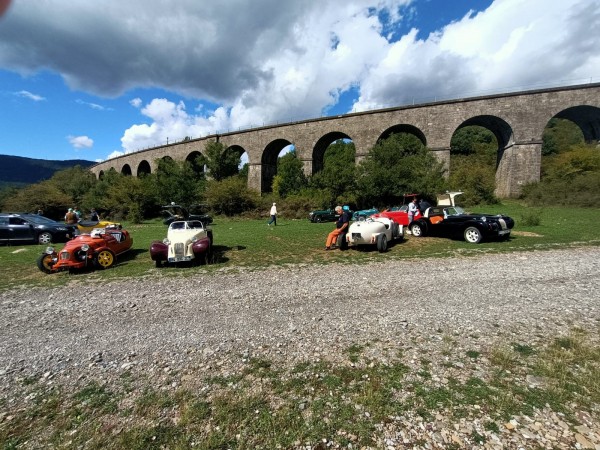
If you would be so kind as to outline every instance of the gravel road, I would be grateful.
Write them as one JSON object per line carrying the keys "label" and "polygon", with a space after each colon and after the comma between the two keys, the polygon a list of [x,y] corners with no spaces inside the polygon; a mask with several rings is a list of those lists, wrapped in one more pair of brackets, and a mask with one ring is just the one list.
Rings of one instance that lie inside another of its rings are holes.
{"label": "gravel road", "polygon": [[121,371],[185,370],[187,366],[219,368],[222,372],[235,371],[250,357],[264,357],[285,365],[320,359],[336,361],[344,357],[343,350],[355,343],[372,343],[368,350],[372,358],[384,361],[390,349],[403,348],[409,360],[424,352],[435,353],[440,346],[440,332],[455,336],[457,346],[474,350],[488,348],[498,342],[524,341],[567,333],[576,326],[597,333],[600,316],[600,247],[587,247],[575,249],[488,255],[473,257],[407,260],[357,265],[294,266],[262,270],[228,271],[184,277],[150,277],[90,285],[80,276],[66,287],[15,290],[0,293],[0,388],[4,397],[11,395],[15,378],[43,374],[60,382],[85,378],[116,379]]}

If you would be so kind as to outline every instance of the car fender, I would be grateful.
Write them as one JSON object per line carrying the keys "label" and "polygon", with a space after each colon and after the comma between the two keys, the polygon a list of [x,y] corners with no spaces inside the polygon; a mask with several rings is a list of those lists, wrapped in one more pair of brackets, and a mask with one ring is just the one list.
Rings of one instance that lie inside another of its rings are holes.
{"label": "car fender", "polygon": [[151,259],[155,261],[158,260],[168,260],[168,245],[162,242],[158,241],[153,241],[150,247],[150,251]]}
{"label": "car fender", "polygon": [[206,252],[210,250],[210,239],[207,237],[197,240],[198,241],[192,243],[192,250],[194,254],[201,254]]}

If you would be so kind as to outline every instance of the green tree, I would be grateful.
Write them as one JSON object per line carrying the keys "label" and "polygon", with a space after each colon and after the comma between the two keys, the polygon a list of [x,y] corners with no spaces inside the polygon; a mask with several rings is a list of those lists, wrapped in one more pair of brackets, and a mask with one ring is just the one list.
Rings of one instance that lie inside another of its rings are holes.
{"label": "green tree", "polygon": [[186,161],[180,162],[168,158],[157,161],[157,170],[149,176],[148,185],[154,187],[155,191],[155,196],[159,203],[165,204],[173,202],[188,206],[199,201],[205,186],[204,178],[197,173],[193,168],[192,164]]}
{"label": "green tree", "polygon": [[338,140],[327,148],[324,155],[323,170],[314,175],[311,180],[311,186],[326,191],[328,199],[323,207],[329,206],[335,203],[347,203],[350,196],[356,189],[356,180],[355,147],[353,143],[346,143],[342,140]]}
{"label": "green tree", "polygon": [[369,153],[359,166],[357,182],[359,201],[359,206],[387,206],[400,203],[405,193],[416,192],[428,197],[433,197],[445,188],[444,167],[416,136],[405,133],[393,135],[377,144]]}
{"label": "green tree", "polygon": [[484,127],[478,126],[466,126],[457,130],[452,137],[451,142],[451,155],[466,155],[486,153],[490,152],[494,154],[497,152],[498,146],[497,140],[493,133]]}
{"label": "green tree", "polygon": [[548,123],[543,133],[542,156],[550,156],[568,151],[572,146],[584,143],[584,139],[583,134],[578,126],[574,123],[565,119],[553,118]]}
{"label": "green tree", "polygon": [[239,167],[240,159],[238,154],[233,151],[228,151],[226,147],[220,142],[209,142],[205,148],[203,162],[207,167],[209,177],[214,180],[219,181],[239,173]]}
{"label": "green tree", "polygon": [[39,183],[29,185],[15,192],[13,196],[6,198],[3,206],[5,210],[21,212],[36,212],[41,209],[45,216],[57,220],[63,219],[68,207],[73,206],[73,198],[69,195],[63,192],[56,184],[49,180],[46,180]]}
{"label": "green tree", "polygon": [[277,174],[273,180],[273,192],[280,196],[282,198],[284,198],[291,194],[297,193],[303,188],[307,186],[307,180],[305,175],[304,175],[302,162],[296,157],[295,151],[291,151],[278,159],[277,166]]}
{"label": "green tree", "polygon": [[210,209],[217,214],[224,214],[228,216],[238,215],[242,212],[255,209],[260,203],[260,195],[256,192],[248,188],[246,181],[240,177],[230,177],[220,181],[214,180],[207,181],[206,197],[206,201]]}
{"label": "green tree", "polygon": [[56,172],[49,181],[68,196],[72,198],[73,206],[76,205],[81,207],[85,207],[82,203],[84,195],[96,184],[97,180],[94,174],[87,169],[77,165],[77,166]]}

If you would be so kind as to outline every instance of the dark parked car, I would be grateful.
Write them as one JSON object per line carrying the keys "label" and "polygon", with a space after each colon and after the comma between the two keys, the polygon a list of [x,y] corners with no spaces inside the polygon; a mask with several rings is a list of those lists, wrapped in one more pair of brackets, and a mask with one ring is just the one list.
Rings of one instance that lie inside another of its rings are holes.
{"label": "dark parked car", "polygon": [[0,213],[0,242],[8,244],[14,242],[48,244],[52,242],[66,242],[77,234],[75,225],[67,225],[36,214],[16,213]]}
{"label": "dark parked car", "polygon": [[340,215],[336,213],[334,209],[328,209],[326,210],[317,210],[309,212],[309,220],[314,223],[317,222],[327,222],[336,221]]}
{"label": "dark parked car", "polygon": [[428,208],[422,217],[412,222],[410,229],[413,236],[418,237],[429,235],[433,236],[453,238],[461,238],[470,243],[479,243],[483,240],[500,239],[508,239],[514,224],[514,220],[508,216],[484,214],[468,214],[459,206],[438,206]]}

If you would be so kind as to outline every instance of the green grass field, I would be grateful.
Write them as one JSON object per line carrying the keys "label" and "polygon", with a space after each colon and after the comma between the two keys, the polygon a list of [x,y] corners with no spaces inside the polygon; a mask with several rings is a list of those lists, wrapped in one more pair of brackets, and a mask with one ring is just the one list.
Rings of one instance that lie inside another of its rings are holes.
{"label": "green grass field", "polygon": [[135,240],[132,251],[118,259],[116,266],[108,270],[75,274],[61,273],[47,275],[37,270],[36,259],[46,247],[41,245],[0,246],[0,290],[31,285],[53,286],[75,281],[92,281],[144,276],[189,276],[199,271],[234,270],[239,267],[250,268],[260,268],[290,264],[304,264],[353,263],[384,260],[392,258],[411,258],[479,255],[483,253],[504,252],[520,250],[539,250],[572,246],[600,244],[600,228],[596,225],[600,214],[599,209],[528,208],[514,201],[505,204],[473,208],[473,212],[505,213],[514,218],[516,223],[511,239],[507,242],[485,242],[476,246],[461,241],[439,238],[414,238],[410,236],[390,247],[387,253],[381,254],[374,249],[364,248],[327,252],[323,251],[326,235],[334,227],[333,223],[311,223],[307,220],[288,220],[284,217],[279,218],[277,227],[266,226],[267,220],[245,220],[217,217],[212,225],[214,233],[214,262],[205,267],[173,268],[155,269],[147,250],[153,240],[162,240],[166,235],[166,226],[158,219],[139,224],[124,224]]}

